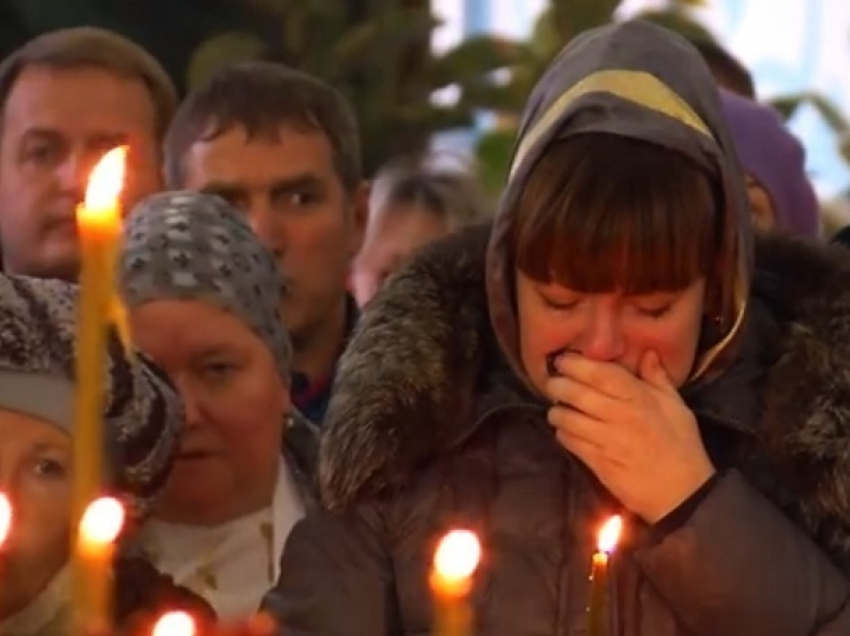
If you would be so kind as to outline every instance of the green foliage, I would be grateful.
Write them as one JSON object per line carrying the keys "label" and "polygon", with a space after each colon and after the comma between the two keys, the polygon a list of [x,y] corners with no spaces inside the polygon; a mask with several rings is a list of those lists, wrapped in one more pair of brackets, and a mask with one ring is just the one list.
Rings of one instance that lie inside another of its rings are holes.
{"label": "green foliage", "polygon": [[647,11],[640,14],[641,18],[678,33],[695,42],[714,42],[716,39],[712,33],[702,25],[695,21],[683,9],[670,9],[658,11]]}
{"label": "green foliage", "polygon": [[[218,35],[202,44],[193,58],[187,79],[190,86],[196,85],[229,61],[263,57],[287,63],[324,79],[347,95],[359,116],[364,146],[364,163],[369,174],[389,158],[400,153],[414,153],[423,150],[433,132],[470,125],[477,108],[482,104],[499,102],[498,92],[488,80],[494,70],[517,64],[525,50],[516,44],[502,39],[484,36],[468,39],[441,55],[433,55],[429,39],[438,22],[432,14],[427,0],[363,0],[357,3],[346,3],[339,0],[229,0],[237,2],[262,16],[269,29],[265,34],[239,32]],[[431,99],[434,92],[452,86],[458,97],[457,103],[437,104]]]}
{"label": "green foliage", "polygon": [[807,104],[813,107],[827,125],[837,137],[839,151],[843,159],[850,165],[850,122],[842,112],[828,99],[819,93],[811,92],[801,92],[782,96],[770,100],[770,104],[777,109],[786,120],[790,119],[802,105]]}
{"label": "green foliage", "polygon": [[[477,147],[477,157],[486,187],[501,188],[507,174],[519,115],[530,92],[553,58],[564,45],[581,32],[609,23],[614,17],[622,0],[551,0],[536,21],[530,38],[525,42],[514,44],[517,50],[511,58],[510,79],[506,84],[491,88],[489,93],[480,93],[478,106],[497,112],[504,125],[482,136]],[[689,16],[688,10],[703,5],[702,0],[670,0],[665,8],[640,14],[641,18],[649,20],[693,38],[714,41],[713,35]]]}
{"label": "green foliage", "polygon": [[[526,50],[524,55],[518,56],[519,64],[512,68],[512,78],[508,85],[500,87],[500,94],[489,101],[489,106],[500,113],[504,125],[497,130],[484,135],[477,146],[477,155],[486,186],[498,189],[504,182],[511,157],[518,115],[530,91],[557,51],[574,36],[582,31],[609,22],[620,4],[619,0],[552,0],[537,21],[531,38],[522,45]],[[810,104],[836,134],[842,156],[850,163],[850,121],[824,96],[811,92],[781,96],[771,102],[788,120],[802,104]],[[705,4],[702,0],[671,0],[663,9],[643,12],[638,16],[677,32],[694,41],[715,41],[713,34],[690,16],[689,11]]]}
{"label": "green foliage", "polygon": [[515,141],[515,134],[513,130],[501,130],[497,129],[482,136],[479,140],[475,151],[479,161],[479,178],[485,192],[496,193],[502,189],[507,179],[509,167]]}

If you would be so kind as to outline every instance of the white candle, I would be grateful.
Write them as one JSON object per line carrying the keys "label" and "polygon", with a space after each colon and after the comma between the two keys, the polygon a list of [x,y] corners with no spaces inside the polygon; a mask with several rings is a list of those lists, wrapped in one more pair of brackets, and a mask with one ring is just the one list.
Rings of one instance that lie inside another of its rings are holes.
{"label": "white candle", "polygon": [[152,631],[151,636],[196,636],[197,631],[194,619],[188,613],[181,611],[173,611],[162,615],[157,621]]}
{"label": "white candle", "polygon": [[434,601],[435,623],[434,633],[440,636],[469,636],[472,632],[472,613],[468,603],[468,596],[472,589],[473,575],[481,559],[481,545],[475,534],[466,530],[456,530],[447,534],[441,541],[434,555],[433,568],[430,581]]}
{"label": "white candle", "polygon": [[12,509],[11,504],[8,498],[4,493],[0,492],[0,548],[4,544],[11,530],[12,518]]}

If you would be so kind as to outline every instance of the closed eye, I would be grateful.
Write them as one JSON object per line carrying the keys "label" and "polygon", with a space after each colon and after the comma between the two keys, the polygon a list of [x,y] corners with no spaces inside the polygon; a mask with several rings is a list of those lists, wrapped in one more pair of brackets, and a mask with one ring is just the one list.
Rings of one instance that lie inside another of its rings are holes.
{"label": "closed eye", "polygon": [[205,363],[203,366],[203,371],[205,375],[220,377],[228,375],[236,369],[236,366],[230,363],[224,362],[214,362],[212,363]]}
{"label": "closed eye", "polygon": [[642,315],[655,319],[659,319],[668,314],[672,307],[671,303],[657,308],[637,308],[637,311]]}
{"label": "closed eye", "polygon": [[542,296],[543,303],[549,308],[558,311],[568,311],[577,307],[580,301],[576,300],[572,301],[558,301]]}

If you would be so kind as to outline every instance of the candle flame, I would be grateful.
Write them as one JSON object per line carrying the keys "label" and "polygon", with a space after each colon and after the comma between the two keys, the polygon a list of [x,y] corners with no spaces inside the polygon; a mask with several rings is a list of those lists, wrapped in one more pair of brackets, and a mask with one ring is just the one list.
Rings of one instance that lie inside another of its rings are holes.
{"label": "candle flame", "polygon": [[84,201],[85,208],[89,210],[108,210],[116,207],[124,182],[127,152],[127,146],[119,146],[107,152],[95,166],[90,175]]}
{"label": "candle flame", "polygon": [[80,523],[80,534],[86,540],[92,543],[103,545],[114,543],[123,527],[125,514],[124,508],[118,500],[110,497],[103,497],[92,502],[85,511]]}
{"label": "candle flame", "polygon": [[466,530],[454,530],[447,534],[441,541],[434,555],[434,570],[446,581],[459,581],[469,578],[475,571],[480,561],[481,555],[481,548],[479,540],[473,532]]}
{"label": "candle flame", "polygon": [[597,546],[599,551],[610,554],[615,549],[621,533],[623,525],[623,519],[619,514],[609,519],[602,528],[599,534]]}
{"label": "candle flame", "polygon": [[12,509],[11,504],[8,498],[4,493],[0,493],[0,546],[2,546],[8,537],[10,533],[12,521]]}
{"label": "candle flame", "polygon": [[182,611],[174,611],[163,614],[157,621],[152,632],[152,636],[195,636],[197,632],[195,622],[191,616],[187,613]]}

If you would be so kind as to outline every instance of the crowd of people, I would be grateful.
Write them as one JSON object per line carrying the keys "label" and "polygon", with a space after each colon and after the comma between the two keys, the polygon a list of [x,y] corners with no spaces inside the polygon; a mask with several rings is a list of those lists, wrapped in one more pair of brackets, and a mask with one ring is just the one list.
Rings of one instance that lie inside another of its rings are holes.
{"label": "crowd of people", "polygon": [[[165,610],[184,609],[202,625],[236,625],[246,634],[394,636],[430,633],[435,614],[427,586],[436,540],[454,527],[475,530],[485,555],[470,592],[475,634],[525,636],[585,633],[590,561],[600,520],[619,513],[628,528],[611,572],[617,636],[836,636],[850,633],[850,251],[824,236],[818,200],[805,171],[804,149],[774,110],[758,102],[750,75],[730,54],[642,21],[626,21],[584,32],[563,47],[528,96],[508,173],[496,205],[483,195],[474,172],[430,156],[390,157],[376,176],[363,173],[356,112],[336,88],[300,70],[263,60],[229,65],[180,100],[171,79],[144,49],[116,33],[88,27],[46,32],[0,63],[0,490],[12,503],[14,522],[0,549],[0,635],[45,636],[67,633],[73,585],[69,574],[76,307],[81,260],[76,211],[93,165],[115,145],[130,149],[122,202],[125,213],[115,286],[128,316],[133,351],[110,332],[104,421],[110,469],[104,490],[126,502],[130,514],[113,563],[116,633],[132,634]],[[260,611],[274,621],[249,622]]]}

